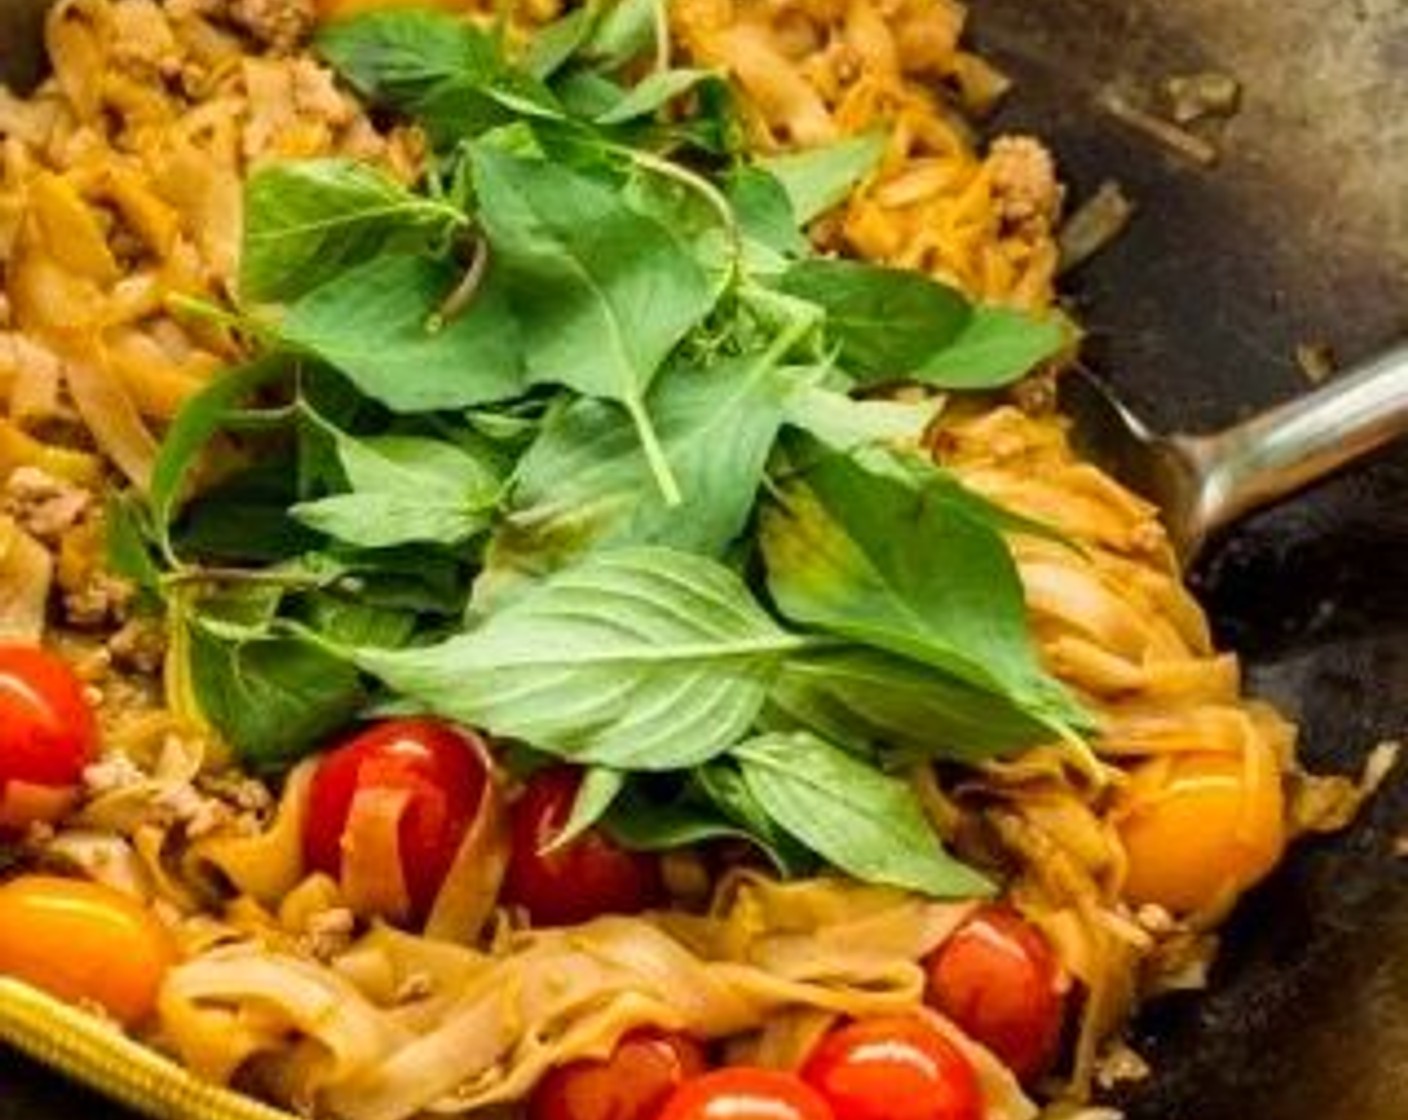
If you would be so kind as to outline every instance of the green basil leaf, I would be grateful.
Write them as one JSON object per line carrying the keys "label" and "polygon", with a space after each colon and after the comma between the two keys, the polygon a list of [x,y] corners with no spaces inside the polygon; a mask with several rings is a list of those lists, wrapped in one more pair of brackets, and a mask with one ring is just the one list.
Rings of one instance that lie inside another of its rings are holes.
{"label": "green basil leaf", "polygon": [[358,602],[384,609],[432,616],[437,620],[457,618],[463,615],[469,580],[468,564],[462,548],[454,550],[425,545],[416,545],[371,550],[334,546],[323,552],[303,558],[305,563],[326,574],[329,580],[337,578],[354,588]]}
{"label": "green basil leaf", "polygon": [[429,542],[450,545],[462,543],[483,530],[489,522],[487,512],[468,506],[462,497],[448,498],[428,494],[412,505],[396,494],[386,492],[336,494],[296,505],[290,511],[301,523],[318,532],[349,544],[367,548],[382,548],[417,542]]}
{"label": "green basil leaf", "polygon": [[169,529],[182,496],[188,476],[211,438],[229,425],[240,404],[261,388],[288,376],[292,367],[286,355],[272,355],[224,373],[194,395],[184,404],[166,433],[154,463],[148,493],[152,511],[153,530],[166,553],[170,553]]}
{"label": "green basil leaf", "polygon": [[733,171],[725,182],[725,192],[733,207],[738,224],[746,237],[784,257],[805,257],[812,249],[800,229],[789,196],[780,181],[762,168],[745,166]]}
{"label": "green basil leaf", "polygon": [[1011,309],[979,306],[975,308],[970,319],[956,337],[909,373],[914,379],[945,388],[960,389],[988,389],[1010,384],[1028,373],[1042,362],[1058,354],[1068,343],[1067,332],[1056,317],[1039,319]]}
{"label": "green basil leaf", "polygon": [[749,789],[770,816],[791,835],[839,869],[864,881],[887,884],[942,898],[966,898],[992,895],[995,889],[985,877],[947,854],[925,816],[916,795],[906,783],[806,732],[787,735],[763,735],[738,745],[733,751]]}
{"label": "green basil leaf", "polygon": [[625,407],[642,439],[655,478],[669,501],[678,500],[678,489],[645,407],[645,394],[668,353],[711,311],[716,296],[704,271],[661,224],[631,209],[610,187],[551,163],[519,159],[480,144],[472,150],[481,219],[497,263],[501,264],[521,330],[528,368],[535,381],[564,384],[587,395],[618,401]]}
{"label": "green basil leaf", "polygon": [[104,537],[107,566],[113,573],[130,581],[138,589],[149,607],[161,599],[160,572],[151,554],[151,547],[155,542],[155,532],[150,522],[149,509],[145,501],[134,492],[110,494],[105,504]]}
{"label": "green basil leaf", "polygon": [[543,852],[549,853],[564,847],[598,824],[611,808],[626,786],[627,778],[623,771],[596,766],[586,769],[576,794],[570,814],[560,830],[551,838]]}
{"label": "green basil leaf", "polygon": [[239,295],[249,301],[289,301],[319,286],[351,266],[385,253],[420,252],[444,241],[450,231],[467,220],[451,206],[415,194],[376,169],[349,160],[321,159],[275,163],[256,170],[246,183]]}
{"label": "green basil leaf", "polygon": [[396,648],[406,645],[412,637],[417,623],[415,615],[409,611],[388,608],[357,600],[344,593],[328,590],[320,590],[297,595],[293,617],[316,633],[339,645]]}
{"label": "green basil leaf", "polygon": [[702,796],[728,820],[741,829],[766,854],[782,875],[789,877],[799,877],[815,873],[818,864],[811,851],[800,843],[769,814],[753,792],[735,761],[723,757],[693,770],[691,781]]}
{"label": "green basil leaf", "polygon": [[745,733],[758,713],[782,657],[807,643],[783,631],[760,607],[735,575],[711,560],[663,549],[639,548],[604,552],[556,575],[484,620],[478,627],[436,646],[389,652],[357,650],[358,663],[394,689],[454,719],[483,728],[495,736],[520,739],[577,762],[621,769],[668,770],[691,766],[718,755]]}
{"label": "green basil leaf", "polygon": [[854,261],[818,258],[795,263],[780,277],[779,287],[790,295],[813,303],[825,309],[827,330],[839,345],[841,364],[866,380],[892,380],[907,376],[960,336],[971,315],[971,306],[963,295],[915,271],[887,268]]}
{"label": "green basil leaf", "polygon": [[186,507],[171,532],[172,548],[177,555],[225,565],[258,566],[289,561],[320,544],[319,536],[291,517],[288,508],[297,499],[295,466],[291,458],[280,453],[201,490]]}
{"label": "green basil leaf", "polygon": [[625,95],[608,109],[594,116],[598,125],[616,125],[652,115],[675,99],[705,82],[721,80],[714,71],[684,68],[673,68],[652,73],[626,91]]}
{"label": "green basil leaf", "polygon": [[449,263],[407,256],[386,256],[347,271],[292,305],[277,329],[286,344],[319,357],[345,374],[363,394],[399,413],[461,408],[519,397],[525,388],[517,327],[492,265],[467,309],[437,329],[434,317],[461,278]]}
{"label": "green basil leaf", "polygon": [[657,47],[658,36],[667,25],[663,0],[621,0],[605,7],[600,19],[578,52],[583,61],[602,71],[615,71]]}
{"label": "green basil leaf", "polygon": [[303,639],[290,636],[229,640],[198,621],[191,623],[190,668],[195,697],[202,711],[244,763],[258,771],[280,769],[318,747],[325,738],[351,721],[365,700],[356,668]]}
{"label": "green basil leaf", "polygon": [[444,12],[406,10],[371,12],[327,25],[318,35],[315,46],[355,89],[372,101],[414,116],[426,129],[438,150],[524,116],[555,118],[561,111],[551,94],[527,72],[512,67],[503,58],[493,37],[473,24]]}
{"label": "green basil leaf", "polygon": [[875,474],[849,458],[827,454],[802,474],[781,484],[782,502],[764,508],[759,534],[772,595],[785,617],[924,663],[978,688],[1004,695],[1060,734],[1070,734],[1073,725],[1084,722],[1078,706],[1040,667],[1028,632],[1022,589],[1014,563],[998,528],[953,480],[931,471],[921,486],[902,476]]}
{"label": "green basil leaf", "polygon": [[735,768],[726,763],[712,763],[702,769],[708,771],[726,769],[761,819],[762,833],[756,833],[713,804],[702,802],[690,793],[665,803],[648,797],[633,784],[629,784],[602,821],[602,828],[619,844],[632,850],[661,851],[691,847],[714,841],[740,841],[752,844],[767,857],[779,874],[788,877],[804,876],[815,869],[816,859],[756,808]]}
{"label": "green basil leaf", "polygon": [[419,542],[459,545],[488,527],[503,481],[491,464],[448,442],[424,437],[394,435],[359,439],[337,431],[334,436],[338,458],[352,491],[294,505],[290,513],[305,525],[350,544],[374,549]]}
{"label": "green basil leaf", "polygon": [[522,64],[529,74],[544,82],[570,61],[590,37],[599,16],[598,4],[585,3],[537,30],[530,41]]}
{"label": "green basil leaf", "polygon": [[772,157],[758,161],[758,165],[779,180],[790,199],[797,222],[804,226],[845,200],[859,184],[877,168],[884,153],[887,141],[885,133],[877,131],[847,138],[829,145]]}
{"label": "green basil leaf", "polygon": [[944,405],[941,398],[912,401],[881,399],[855,399],[841,392],[815,385],[803,385],[794,390],[787,399],[785,420],[788,425],[806,432],[821,444],[844,455],[868,446],[880,445],[916,448]]}
{"label": "green basil leaf", "polygon": [[616,406],[583,398],[553,412],[518,467],[506,518],[499,524],[489,550],[482,591],[476,588],[476,599],[493,600],[495,586],[524,577],[539,578],[593,549],[631,544],[656,544],[716,557],[742,532],[750,515],[781,420],[786,384],[774,361],[762,354],[722,361],[709,369],[675,364],[659,379],[650,396],[648,409],[686,498],[679,506],[666,506],[653,484],[632,424]]}
{"label": "green basil leaf", "polygon": [[895,752],[907,758],[945,758],[974,763],[1050,740],[1050,729],[1003,695],[970,684],[928,666],[863,647],[816,651],[789,659],[775,681],[770,697],[771,720],[802,727],[858,753]]}

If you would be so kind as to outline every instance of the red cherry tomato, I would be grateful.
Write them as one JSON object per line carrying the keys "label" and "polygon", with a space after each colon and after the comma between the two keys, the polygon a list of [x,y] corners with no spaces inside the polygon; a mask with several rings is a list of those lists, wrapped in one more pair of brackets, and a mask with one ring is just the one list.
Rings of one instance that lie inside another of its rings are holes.
{"label": "red cherry tomato", "polygon": [[512,848],[504,885],[504,900],[525,907],[534,925],[567,925],[583,922],[604,913],[637,913],[658,901],[662,890],[659,866],[655,856],[625,850],[595,828],[559,848],[549,850],[570,816],[580,783],[580,772],[570,767],[554,767],[532,775],[522,796],[510,809]]}
{"label": "red cherry tomato", "polygon": [[707,1068],[704,1051],[700,1044],[687,1036],[644,1028],[625,1036],[609,1059],[577,1061],[550,1071],[538,1085],[529,1102],[529,1120],[655,1120],[663,1105],[685,1081],[703,1074]]}
{"label": "red cherry tomato", "polygon": [[838,1120],[981,1120],[985,1107],[975,1071],[963,1053],[936,1028],[917,1016],[891,1016],[860,1021],[839,1028],[822,1039],[801,1070],[803,1079],[826,1099]]}
{"label": "red cherry tomato", "polygon": [[[0,645],[0,803],[4,800],[5,787],[11,782],[58,789],[78,786],[83,770],[96,756],[98,737],[96,719],[84,696],[83,684],[63,659],[36,646]],[[6,824],[19,827],[30,822],[16,818],[13,813],[6,814]]]}
{"label": "red cherry tomato", "polygon": [[427,718],[392,719],[374,725],[322,756],[312,780],[304,834],[304,855],[311,868],[337,878],[342,875],[346,829],[355,796],[364,789],[403,791],[410,797],[399,823],[397,835],[402,872],[415,917],[427,915],[461,843],[480,806],[489,776],[482,754],[467,733],[447,723]]}
{"label": "red cherry tomato", "polygon": [[1039,931],[1008,906],[993,904],[981,907],[928,959],[928,1002],[991,1051],[1023,1081],[1030,1081],[1048,1070],[1057,1050],[1064,1023],[1064,997],[1059,984],[1060,970],[1051,947]]}
{"label": "red cherry tomato", "polygon": [[775,1070],[734,1067],[717,1070],[690,1081],[675,1092],[656,1120],[839,1120],[825,1099],[796,1075]]}

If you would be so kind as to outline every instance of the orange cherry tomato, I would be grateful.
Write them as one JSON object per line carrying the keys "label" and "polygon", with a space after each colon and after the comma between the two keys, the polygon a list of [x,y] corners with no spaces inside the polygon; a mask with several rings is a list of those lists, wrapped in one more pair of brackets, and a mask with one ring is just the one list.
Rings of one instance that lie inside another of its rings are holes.
{"label": "orange cherry tomato", "polygon": [[1059,1044],[1065,1013],[1059,965],[1046,938],[1008,905],[990,904],[978,908],[926,961],[928,983],[927,1001],[971,1037],[989,1049],[1023,1081],[1030,1082],[1049,1069]]}
{"label": "orange cherry tomato", "polygon": [[96,1003],[127,1027],[139,1023],[153,1011],[162,979],[177,957],[174,941],[164,926],[136,900],[112,888],[97,883],[40,875],[23,875],[0,886],[0,974],[15,977],[66,1001]]}
{"label": "orange cherry tomato", "polygon": [[1134,903],[1156,903],[1177,914],[1219,906],[1257,881],[1277,863],[1285,847],[1284,799],[1277,762],[1269,748],[1257,745],[1248,748],[1262,753],[1250,768],[1241,757],[1209,754],[1186,754],[1146,763],[1132,771],[1130,784],[1115,814],[1128,862],[1123,894]]}
{"label": "orange cherry tomato", "polygon": [[702,1045],[685,1035],[644,1028],[626,1035],[608,1059],[577,1061],[552,1070],[539,1083],[530,1100],[528,1110],[529,1120],[654,1120],[670,1096],[688,1080],[701,1075],[708,1069]]}
{"label": "orange cherry tomato", "polygon": [[855,1022],[838,1028],[822,1039],[805,1063],[800,1076],[827,1101],[837,1120],[981,1120],[984,1113],[983,1099],[975,1071],[964,1054],[936,1028],[917,1016],[890,1016]]}
{"label": "orange cherry tomato", "polygon": [[[61,790],[78,786],[84,769],[96,756],[98,735],[95,717],[85,698],[82,683],[63,659],[37,646],[0,645],[0,817],[9,828],[21,828],[31,821],[13,805],[4,805],[6,787],[13,783],[45,789]],[[41,804],[43,799],[27,798],[28,803]],[[62,801],[50,802],[60,808]]]}
{"label": "orange cherry tomato", "polygon": [[675,1092],[656,1120],[838,1120],[823,1097],[796,1075],[775,1070],[733,1067],[713,1071],[686,1083]]}

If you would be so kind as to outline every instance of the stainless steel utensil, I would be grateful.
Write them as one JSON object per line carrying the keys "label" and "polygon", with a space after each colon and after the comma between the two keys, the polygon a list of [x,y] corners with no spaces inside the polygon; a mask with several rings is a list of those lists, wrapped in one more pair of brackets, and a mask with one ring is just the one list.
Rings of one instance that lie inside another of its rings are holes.
{"label": "stainless steel utensil", "polygon": [[1115,397],[1107,387],[1082,368],[1064,374],[1060,392],[1061,407],[1073,420],[1072,440],[1080,452],[1158,506],[1178,554],[1186,562],[1193,559],[1211,534],[1250,512],[1279,501],[1408,432],[1408,341],[1341,373],[1324,386],[1217,433],[1157,435]]}
{"label": "stainless steel utensil", "polygon": [[37,82],[42,71],[44,56],[43,32],[44,16],[53,0],[0,0],[0,84],[17,93],[24,93]]}

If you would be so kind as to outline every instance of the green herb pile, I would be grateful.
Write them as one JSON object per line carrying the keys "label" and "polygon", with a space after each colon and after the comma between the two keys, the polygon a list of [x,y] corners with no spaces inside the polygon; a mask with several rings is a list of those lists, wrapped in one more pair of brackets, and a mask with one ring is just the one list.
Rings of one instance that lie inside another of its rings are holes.
{"label": "green herb pile", "polygon": [[659,52],[652,2],[582,7],[512,53],[502,35],[424,12],[377,13],[328,28],[319,51],[374,106],[418,121],[434,148],[423,186],[408,190],[370,167],[328,160],[270,165],[248,182],[239,311],[218,314],[255,342],[258,358],[218,380],[183,411],[166,438],[148,495],[123,497],[111,512],[113,559],[168,610],[177,675],[247,767],[277,773],[358,717],[427,710],[485,730],[521,757],[561,757],[588,769],[568,831],[598,824],[632,847],[661,848],[722,836],[749,838],[786,874],[830,864],[860,878],[950,897],[984,892],[986,880],[943,852],[901,770],[925,759],[977,760],[1057,737],[1077,742],[1087,717],[1036,662],[1005,532],[1041,532],[964,489],[917,450],[939,394],[906,404],[871,391],[902,380],[954,391],[1011,383],[1064,345],[1059,325],[981,306],[918,274],[815,256],[801,231],[873,170],[883,145],[874,135],[764,161],[743,152],[725,84],[707,71],[659,68],[634,84],[620,79]]}

